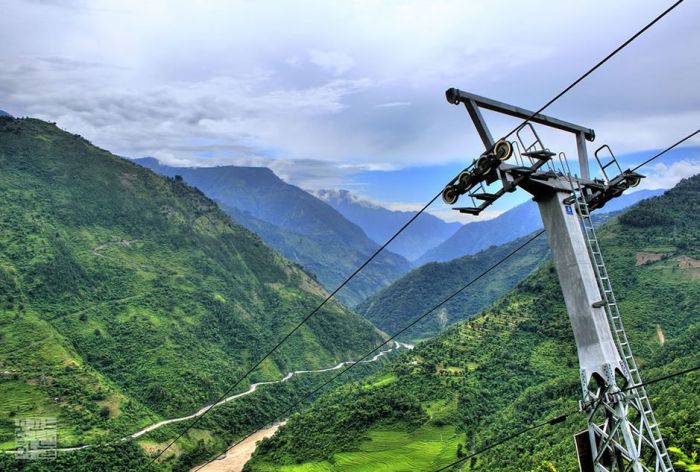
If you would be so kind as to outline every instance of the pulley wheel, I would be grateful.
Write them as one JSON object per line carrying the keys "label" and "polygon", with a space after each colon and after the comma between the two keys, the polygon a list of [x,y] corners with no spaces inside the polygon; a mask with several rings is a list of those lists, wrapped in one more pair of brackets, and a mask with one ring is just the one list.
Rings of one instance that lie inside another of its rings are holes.
{"label": "pulley wheel", "polygon": [[504,161],[508,159],[512,154],[512,145],[509,141],[505,140],[501,140],[496,143],[494,147],[494,153],[500,161]]}
{"label": "pulley wheel", "polygon": [[489,170],[490,166],[490,164],[489,159],[487,155],[482,155],[478,160],[476,166],[481,173],[485,173]]}
{"label": "pulley wheel", "polygon": [[452,205],[457,202],[458,198],[458,192],[456,188],[452,185],[447,185],[444,189],[442,193],[442,198],[445,203],[449,205]]}

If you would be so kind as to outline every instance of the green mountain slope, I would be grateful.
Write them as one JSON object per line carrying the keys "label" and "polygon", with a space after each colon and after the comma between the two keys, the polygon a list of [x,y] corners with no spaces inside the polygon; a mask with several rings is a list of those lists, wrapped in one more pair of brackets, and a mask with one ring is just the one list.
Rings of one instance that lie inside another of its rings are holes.
{"label": "green mountain slope", "polygon": [[[123,435],[160,419],[192,413],[218,396],[320,301],[326,292],[297,266],[279,255],[248,230],[232,222],[210,199],[185,183],[162,177],[149,170],[97,148],[81,138],[40,120],[0,118],[0,351],[0,448],[14,447],[14,419],[30,416],[58,416],[60,446],[83,444]],[[251,381],[281,378],[288,370],[328,367],[353,357],[381,340],[376,328],[338,303],[329,303],[239,388],[244,391]]]}
{"label": "green mountain slope", "polygon": [[[576,411],[581,389],[574,340],[553,266],[548,263],[474,320],[456,325],[395,361],[376,376],[335,390],[289,421],[274,438],[263,443],[246,470],[253,471],[361,471],[433,470],[463,455],[482,448],[519,430],[561,414]],[[700,223],[696,217],[700,207],[700,176],[695,176],[659,197],[644,201],[618,218],[609,220],[598,232],[631,344],[645,379],[651,379],[700,364]],[[585,416],[576,414],[564,423],[539,429],[478,456],[463,464],[462,470],[485,471],[578,471],[572,434],[585,429]],[[699,446],[694,439],[700,436],[700,380],[698,372],[647,387],[666,442],[688,452]]]}
{"label": "green mountain slope", "polygon": [[[448,296],[533,237],[535,233],[500,246],[494,246],[479,253],[443,263],[429,263],[413,271],[371,297],[357,307],[357,311],[371,321],[386,333],[393,334],[430,309],[439,301]],[[468,290],[463,292],[424,319],[401,336],[406,339],[425,339],[438,333],[448,326],[476,314],[505,294],[539,266],[548,257],[548,244],[543,234],[505,262],[501,266],[473,284]]]}
{"label": "green mountain slope", "polygon": [[[361,303],[356,310],[386,333],[393,334],[433,307],[437,300],[444,299],[535,236],[537,231],[522,238],[444,263],[428,263],[414,270]],[[402,334],[400,338],[414,341],[428,338],[435,335],[456,322],[463,321],[478,313],[508,292],[543,263],[549,255],[546,237],[542,235],[524,247],[500,265],[498,270],[491,271],[453,299]],[[600,225],[620,212],[607,212],[593,215],[594,225]]]}
{"label": "green mountain slope", "polygon": [[[206,195],[219,203],[224,210],[238,222],[256,233],[267,243],[291,260],[299,264],[316,275],[318,279],[329,291],[334,289],[377,249],[378,245],[367,237],[360,227],[349,221],[327,203],[297,187],[286,183],[267,168],[230,166],[203,168],[173,167],[162,165],[152,157],[134,160],[162,175],[173,177],[178,175],[187,182],[203,191]],[[339,299],[350,306],[354,306],[381,288],[386,286],[410,270],[410,264],[402,257],[389,251],[382,251],[372,263],[348,284],[339,294]]]}

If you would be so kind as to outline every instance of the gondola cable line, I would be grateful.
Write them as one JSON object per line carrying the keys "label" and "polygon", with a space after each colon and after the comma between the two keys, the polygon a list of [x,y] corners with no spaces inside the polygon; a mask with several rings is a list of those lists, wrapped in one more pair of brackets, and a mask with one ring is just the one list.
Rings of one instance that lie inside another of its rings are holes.
{"label": "gondola cable line", "polygon": [[644,166],[650,163],[659,157],[665,154],[679,145],[693,137],[699,133],[700,133],[700,128],[686,136],[657,154],[651,157],[635,167],[632,171],[635,171]]}
{"label": "gondola cable line", "polygon": [[[280,340],[260,359],[226,390],[214,403],[226,397],[244,380],[253,372],[314,315],[324,306],[360,272],[370,263],[393,241],[442,195],[442,189],[433,197],[363,263],[332,292],[324,298],[322,302],[307,315],[290,331]],[[506,135],[501,141],[515,132],[527,123],[539,113],[545,110],[596,70],[611,59],[684,1],[678,0],[644,27],[638,31],[577,79],[548,101],[538,110],[525,119],[523,123]],[[208,411],[194,420],[179,435],[165,446],[148,464],[150,466],[168,450],[206,415]]]}
{"label": "gondola cable line", "polygon": [[[578,409],[549,419],[543,422],[522,429],[502,439],[488,445],[451,463],[433,471],[434,472],[440,472],[449,469],[462,463],[468,460],[527,433],[547,426],[550,426],[565,422],[569,418],[579,413]],[[628,391],[637,388],[646,386],[700,370],[700,365],[694,367],[679,371],[657,378],[645,382],[639,385],[624,388],[620,391]]]}
{"label": "gondola cable line", "polygon": [[[433,312],[445,304],[507,260],[543,234],[544,234],[544,229],[530,238],[503,258],[459,289],[421,315],[375,348],[328,380],[324,382],[312,391],[304,395],[302,399],[292,404],[287,410],[277,417],[285,417],[296,410],[296,408],[312,398],[315,395],[338,378],[378,350],[405,332]],[[264,429],[268,425],[263,425],[254,431],[233,444],[226,447],[226,449],[192,471],[196,472],[204,467],[218,458],[221,454],[243,442],[247,437]],[[700,131],[699,130],[673,144],[638,166],[638,168],[664,155],[668,152]],[[650,381],[644,382],[641,386],[649,385],[658,381],[664,380],[669,377],[663,377]],[[699,368],[692,368],[673,375],[679,375],[691,372]],[[498,323],[498,318],[493,318],[491,321]],[[632,386],[621,390],[624,391],[631,390]],[[531,431],[531,427],[524,432]],[[509,437],[504,442],[513,438]],[[638,384],[635,388],[641,387]],[[546,421],[545,425],[550,423]]]}

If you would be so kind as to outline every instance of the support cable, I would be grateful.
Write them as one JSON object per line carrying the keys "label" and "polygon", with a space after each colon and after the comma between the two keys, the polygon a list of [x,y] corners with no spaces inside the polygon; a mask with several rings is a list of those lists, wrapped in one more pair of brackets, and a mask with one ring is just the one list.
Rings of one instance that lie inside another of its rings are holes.
{"label": "support cable", "polygon": [[[271,355],[290,337],[314,315],[334,296],[343,288],[376,257],[433,203],[440,197],[442,190],[433,197],[395,233],[382,245],[314,309],[306,316],[270,350],[250,368],[230,387],[224,393],[213,405],[227,397],[233,390]],[[624,42],[588,71],[546,103],[541,108],[508,134],[501,139],[505,139],[516,131],[538,113],[543,111],[591,74],[642,34],[667,14],[681,4],[685,0],[678,0],[672,5],[644,27]],[[210,408],[196,418],[173,440],[150,461],[149,465],[153,464],[160,457],[204,417],[212,409]]]}
{"label": "support cable", "polygon": [[[482,448],[470,454],[436,470],[433,472],[440,472],[460,464],[465,461],[483,453],[524,434],[534,430],[542,428],[549,425],[553,425],[564,422],[570,417],[578,413],[577,410],[550,419],[546,421],[520,430],[515,433]],[[700,370],[700,364],[698,366],[680,371],[648,381],[638,385],[621,390],[625,391],[648,385]]]}
{"label": "support cable", "polygon": [[531,114],[523,123],[512,130],[502,139],[506,139],[527,123],[537,115],[543,111],[586,78],[636,39],[674,9],[680,5],[684,0],[678,0],[632,36],[596,64],[580,77],[565,88],[538,110]]}
{"label": "support cable", "polygon": [[[304,402],[310,399],[325,387],[383,347],[405,332],[433,312],[438,309],[499,266],[544,233],[544,229],[530,238],[525,242],[513,250],[501,259],[457,290],[415,319],[409,324],[388,338],[382,343],[367,353],[358,360],[353,362],[349,366],[333,376],[312,391],[308,393],[300,400],[294,403],[284,412],[276,417],[284,417],[291,413]],[[227,446],[226,450],[234,447],[242,442],[245,438],[262,430],[266,426],[262,426],[231,446]],[[195,472],[213,461],[219,454],[193,471]]]}
{"label": "support cable", "polygon": [[642,163],[636,166],[632,171],[635,171],[644,166],[648,164],[657,158],[663,155],[694,136],[700,132],[700,128],[687,136],[683,138],[667,148],[648,159]]}

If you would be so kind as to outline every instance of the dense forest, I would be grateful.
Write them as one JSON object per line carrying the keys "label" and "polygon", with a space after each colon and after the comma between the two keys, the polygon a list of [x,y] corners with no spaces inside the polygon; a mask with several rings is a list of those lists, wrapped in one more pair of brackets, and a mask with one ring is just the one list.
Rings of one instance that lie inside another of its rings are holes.
{"label": "dense forest", "polygon": [[[577,412],[580,389],[575,344],[554,268],[549,262],[476,318],[454,326],[388,365],[382,372],[327,394],[305,412],[294,416],[273,438],[264,441],[245,470],[264,471],[399,470],[433,470],[506,437],[512,432],[566,413],[575,413],[565,422],[537,430],[461,463],[462,470],[485,471],[578,471],[572,434],[585,429],[585,417]],[[700,224],[696,216],[700,208],[700,175],[683,181],[665,195],[647,200],[602,226],[599,236],[633,349],[645,380],[653,379],[700,364]],[[697,372],[651,385],[648,391],[663,433],[681,468],[698,452],[700,431],[700,384]]]}
{"label": "dense forest", "polygon": [[[14,420],[21,417],[57,417],[59,447],[109,442],[162,419],[190,414],[218,397],[325,296],[323,288],[303,270],[266,246],[255,234],[236,224],[201,192],[178,179],[170,179],[93,146],[84,139],[37,119],[0,118],[0,292],[0,448],[14,448]],[[232,393],[246,390],[252,381],[281,379],[289,370],[326,368],[357,357],[383,339],[370,323],[335,302],[328,304]],[[174,437],[178,427],[172,426],[142,438],[143,450],[154,451]],[[217,442],[221,431],[229,438],[241,432],[210,422],[198,432],[203,442]],[[246,420],[239,420],[241,429],[268,418],[268,411],[251,400]],[[75,455],[89,470],[96,453],[90,451]],[[186,455],[195,439],[185,438],[176,450]],[[140,449],[124,444],[123,460],[128,460]],[[293,397],[296,387],[290,382],[289,390],[278,401]],[[323,376],[311,376],[294,382],[314,382]],[[222,424],[232,419],[212,414]]]}
{"label": "dense forest", "polygon": [[[366,300],[357,307],[357,311],[387,333],[394,334],[430,309],[440,300],[445,298],[503,258],[517,249],[537,234],[535,233],[505,244],[491,247],[474,255],[466,256],[447,262],[429,263],[413,271]],[[426,339],[437,334],[453,323],[464,320],[478,313],[506,293],[543,263],[549,253],[546,237],[541,235],[505,262],[499,270],[491,272],[474,283],[469,290],[460,294],[402,334],[402,338],[412,340]]]}

